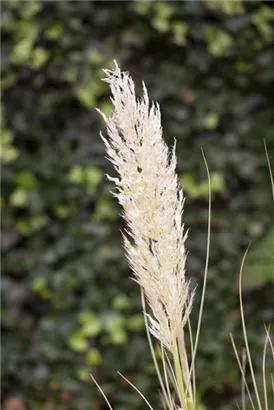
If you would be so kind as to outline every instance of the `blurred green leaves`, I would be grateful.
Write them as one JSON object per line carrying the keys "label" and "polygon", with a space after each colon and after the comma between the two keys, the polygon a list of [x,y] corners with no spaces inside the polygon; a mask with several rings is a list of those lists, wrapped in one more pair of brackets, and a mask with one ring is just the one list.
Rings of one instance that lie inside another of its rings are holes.
{"label": "blurred green leaves", "polygon": [[31,290],[35,293],[39,294],[43,299],[48,299],[51,297],[51,293],[46,284],[45,278],[36,276],[32,281],[31,286]]}
{"label": "blurred green leaves", "polygon": [[[103,68],[112,68],[114,57],[123,69],[130,71],[136,81],[138,95],[144,79],[151,99],[160,102],[165,139],[170,147],[174,136],[177,140],[178,173],[186,198],[184,222],[190,229],[186,245],[189,252],[187,270],[198,297],[201,288],[206,240],[208,187],[199,147],[204,148],[211,173],[213,203],[210,273],[199,352],[196,375],[201,398],[209,409],[227,408],[239,393],[239,381],[231,347],[227,341],[230,330],[239,337],[238,321],[228,313],[238,308],[236,264],[252,235],[252,245],[244,272],[245,306],[252,319],[248,333],[254,341],[254,352],[260,352],[260,325],[271,317],[273,301],[267,290],[271,281],[271,225],[273,217],[270,187],[262,140],[267,139],[270,159],[273,155],[273,10],[266,2],[220,1],[187,2],[149,1],[119,2],[80,2],[6,1],[2,2],[2,130],[1,134],[3,241],[2,269],[3,275],[3,357],[3,393],[17,386],[28,392],[32,407],[41,410],[50,397],[59,410],[99,407],[102,399],[89,382],[89,372],[96,367],[100,384],[116,408],[143,409],[143,404],[134,391],[116,386],[115,370],[141,379],[142,391],[155,407],[159,407],[157,392],[158,387],[146,339],[138,287],[132,280],[122,248],[120,231],[127,227],[120,216],[121,208],[109,192],[114,187],[103,175],[114,171],[107,161],[98,131],[107,132],[95,106],[110,116],[112,109],[107,85],[101,81]],[[37,374],[45,374],[45,368],[50,368],[50,378],[37,378]],[[194,324],[197,314],[196,304],[193,313]]]}
{"label": "blurred green leaves", "polygon": [[20,64],[24,64],[28,63],[32,55],[33,48],[34,44],[38,37],[39,33],[39,26],[35,25],[30,22],[23,22],[17,24],[14,34],[17,41],[14,46],[11,52],[10,58],[13,63],[18,65]]}
{"label": "blurred green leaves", "polygon": [[208,47],[212,54],[218,57],[224,56],[228,56],[230,50],[233,45],[233,40],[231,36],[226,32],[217,28],[213,27],[208,27],[205,34],[208,42]]}
{"label": "blurred green leaves", "polygon": [[25,190],[22,188],[18,188],[11,194],[10,199],[10,204],[15,207],[24,207],[26,206],[28,202],[28,198],[26,190]]}
{"label": "blurred green leaves", "polygon": [[131,305],[130,300],[126,295],[122,294],[116,296],[115,297],[112,302],[112,305],[115,310],[126,310],[130,309]]}
{"label": "blurred green leaves", "polygon": [[[180,183],[184,190],[186,195],[193,199],[198,198],[207,198],[209,189],[208,184],[208,180],[206,180],[199,182],[195,179],[194,175],[190,173],[185,173],[180,175],[179,179]],[[211,193],[214,194],[223,192],[225,188],[225,182],[221,174],[217,172],[212,172],[210,176],[211,180]]]}
{"label": "blurred green leaves", "polygon": [[[38,214],[32,216],[28,218],[19,218],[16,223],[16,228],[18,232],[25,236],[28,236],[37,232],[38,232],[46,226],[47,226],[49,222],[49,217],[46,215],[42,214]],[[20,203],[15,206],[21,207],[25,206],[27,202],[27,200],[25,200],[25,196],[23,194],[23,197],[16,198],[18,202]]]}
{"label": "blurred green leaves", "polygon": [[[120,314],[109,314],[104,317],[98,316],[93,311],[85,311],[80,314],[80,323],[81,327],[72,333],[68,341],[69,346],[75,351],[80,352],[86,352],[87,357],[87,361],[89,364],[98,365],[101,361],[101,356],[97,349],[90,349],[90,345],[89,340],[96,337],[100,336],[103,344],[107,344],[111,343],[116,344],[123,344],[127,342],[126,322],[124,316]],[[131,330],[141,329],[143,328],[136,325],[133,329],[131,325]]]}
{"label": "blurred green leaves", "polygon": [[16,183],[21,187],[27,189],[25,190],[30,190],[36,188],[37,184],[37,180],[35,176],[32,171],[25,169],[27,170],[23,170],[17,173],[16,178]]}
{"label": "blurred green leaves", "polygon": [[211,10],[220,11],[228,15],[239,15],[243,14],[245,10],[244,7],[244,2],[240,0],[241,1],[228,1],[210,0],[206,0],[207,5]]}
{"label": "blurred green leaves", "polygon": [[93,366],[97,366],[102,363],[102,358],[100,353],[98,349],[94,348],[93,348],[89,350],[86,356],[86,361],[88,365]]}
{"label": "blurred green leaves", "polygon": [[5,163],[14,162],[19,155],[19,150],[13,145],[13,141],[14,137],[12,131],[6,128],[2,128],[1,133],[1,160]]}
{"label": "blurred green leaves", "polygon": [[188,31],[188,25],[184,22],[178,21],[176,21],[172,23],[171,27],[174,34],[174,42],[179,46],[184,46],[186,43],[186,38]]}
{"label": "blurred green leaves", "polygon": [[68,345],[69,345],[71,349],[77,352],[83,352],[87,350],[89,345],[88,344],[88,340],[87,342],[86,336],[82,330],[76,330],[71,336],[68,341]]}
{"label": "blurred green leaves", "polygon": [[256,243],[251,245],[250,251],[248,253],[244,269],[243,278],[243,286],[246,288],[254,288],[268,284],[273,287],[274,283],[274,229],[272,228],[264,238],[260,241]]}
{"label": "blurred green leaves", "polygon": [[273,8],[272,8],[268,6],[262,6],[262,7],[254,12],[252,16],[252,21],[260,33],[262,37],[265,41],[269,43],[274,40],[273,32],[274,12]]}
{"label": "blurred green leaves", "polygon": [[80,316],[80,322],[82,325],[82,331],[85,336],[95,336],[97,335],[101,332],[102,328],[102,324],[99,318],[92,312],[82,312]]}
{"label": "blurred green leaves", "polygon": [[89,82],[83,86],[77,88],[76,91],[76,95],[81,104],[87,108],[89,108],[94,107],[95,103],[95,98],[93,94],[93,89],[94,83],[91,81]]}
{"label": "blurred green leaves", "polygon": [[108,220],[112,221],[117,220],[117,219],[119,215],[119,209],[117,204],[114,199],[109,196],[110,195],[104,195],[106,196],[102,196],[97,200],[94,213],[94,220],[98,221],[103,220]]}
{"label": "blurred green leaves", "polygon": [[46,30],[45,35],[47,39],[52,40],[56,40],[61,37],[64,31],[64,26],[62,22],[58,21],[54,22],[53,22],[50,27]]}
{"label": "blurred green leaves", "polygon": [[128,339],[127,334],[125,327],[126,321],[123,315],[116,313],[118,314],[112,314],[106,317],[105,320],[104,325],[107,332],[112,343],[117,344],[124,344],[126,343]]}
{"label": "blurred green leaves", "polygon": [[100,169],[93,167],[91,167],[85,168],[79,165],[76,165],[69,171],[68,175],[68,179],[71,183],[83,185],[86,187],[88,193],[90,194],[94,193],[98,185],[101,181],[103,177],[103,173]]}

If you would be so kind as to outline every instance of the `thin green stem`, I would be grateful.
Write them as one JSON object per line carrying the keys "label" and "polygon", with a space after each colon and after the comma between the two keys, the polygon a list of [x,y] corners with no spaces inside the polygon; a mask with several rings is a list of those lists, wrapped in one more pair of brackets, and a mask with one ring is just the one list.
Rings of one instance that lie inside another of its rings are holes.
{"label": "thin green stem", "polygon": [[263,386],[264,398],[265,406],[265,410],[268,410],[269,406],[268,408],[267,388],[266,375],[266,354],[268,342],[267,334],[266,336],[264,346],[263,354],[262,367],[262,372]]}
{"label": "thin green stem", "polygon": [[238,364],[242,377],[242,379],[246,388],[249,399],[253,410],[255,410],[255,408],[250,391],[247,383],[245,374],[245,370],[242,366],[237,350],[232,334],[230,332],[230,336],[232,344],[234,351]]}
{"label": "thin green stem", "polygon": [[181,367],[179,356],[178,348],[176,343],[173,350],[173,357],[175,370],[176,378],[178,385],[179,393],[179,397],[182,409],[184,409],[188,410],[187,407],[185,393],[184,385]]}
{"label": "thin green stem", "polygon": [[[193,367],[192,374],[192,380],[193,386],[192,384],[193,395],[194,409],[196,406],[196,383],[195,366],[195,362]],[[193,335],[190,318],[188,320],[188,326],[190,339],[191,357],[193,361],[194,346],[193,339]],[[191,389],[191,382],[189,382],[189,385]],[[189,390],[185,391],[188,392],[188,391]],[[191,381],[191,378],[190,379]]]}
{"label": "thin green stem", "polygon": [[274,201],[274,183],[273,174],[272,172],[270,159],[268,153],[266,142],[264,139],[264,144],[265,152],[267,160],[269,171],[270,178],[271,182],[272,191],[273,199],[273,203]]}
{"label": "thin green stem", "polygon": [[170,360],[166,351],[164,351],[166,360],[168,365],[169,377],[171,381],[172,379],[174,386],[174,387],[179,398],[179,391],[178,384],[177,382],[175,373]]}
{"label": "thin green stem", "polygon": [[164,348],[162,344],[161,345],[161,355],[163,366],[164,376],[165,380],[166,388],[168,394],[169,404],[169,409],[172,409],[172,400],[169,383],[166,366],[165,355]]}
{"label": "thin green stem", "polygon": [[[211,204],[212,200],[211,195],[211,181],[210,174],[207,162],[203,150],[201,150],[202,154],[205,164],[207,174],[208,182],[208,216],[207,237],[206,258],[205,262],[204,277],[203,286],[200,305],[198,321],[197,329],[194,346],[189,378],[191,379],[191,377],[195,363],[195,359],[197,351],[198,342],[200,333],[202,318],[204,304],[206,289],[207,280],[208,274],[209,258],[210,248],[211,226]],[[189,385],[190,381],[189,379],[187,386]]]}
{"label": "thin green stem", "polygon": [[267,329],[265,325],[266,336],[268,340],[268,342],[270,346],[273,358],[274,361],[274,349],[272,341],[269,333],[270,331],[270,324],[268,328]]}
{"label": "thin green stem", "polygon": [[181,404],[181,408],[184,410],[194,410],[193,403],[192,401],[187,399],[184,383],[181,364],[180,359],[178,347],[176,342],[173,349],[173,357],[175,370],[176,378],[178,383],[179,395],[179,399]]}
{"label": "thin green stem", "polygon": [[245,382],[246,363],[246,352],[244,348],[243,351],[242,358],[242,362],[243,374],[241,384],[241,392],[242,406],[242,410],[246,410],[246,406],[245,389],[245,385],[244,380]]}
{"label": "thin green stem", "polygon": [[191,383],[188,383],[189,378],[190,379],[189,375],[189,371],[188,358],[186,349],[184,333],[184,329],[180,328],[178,332],[178,345],[180,360],[182,371],[184,382],[187,387],[188,385],[188,389],[185,389],[185,395],[190,397],[191,402],[193,402],[193,398],[192,387]]}
{"label": "thin green stem", "polygon": [[240,307],[242,326],[245,344],[247,355],[248,363],[250,368],[251,376],[255,393],[256,398],[259,410],[262,410],[262,407],[258,390],[254,371],[252,361],[249,345],[248,340],[246,327],[245,320],[243,304],[242,293],[242,280],[244,263],[247,255],[248,251],[250,245],[248,245],[241,263],[239,278],[239,291]]}
{"label": "thin green stem", "polygon": [[166,391],[159,367],[155,354],[151,337],[147,318],[146,305],[145,299],[144,292],[142,288],[140,288],[141,292],[141,298],[143,310],[144,319],[147,337],[149,344],[150,349],[154,364],[158,378],[162,391],[162,392],[167,403],[169,402],[168,396]]}

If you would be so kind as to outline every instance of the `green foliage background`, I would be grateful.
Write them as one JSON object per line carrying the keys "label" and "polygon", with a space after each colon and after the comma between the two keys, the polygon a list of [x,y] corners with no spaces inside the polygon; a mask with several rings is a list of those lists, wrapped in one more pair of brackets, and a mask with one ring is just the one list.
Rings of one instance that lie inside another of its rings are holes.
{"label": "green foliage background", "polygon": [[105,128],[94,108],[98,107],[109,113],[111,109],[107,85],[101,81],[103,67],[112,67],[113,58],[140,83],[145,81],[151,97],[161,104],[165,138],[170,146],[177,138],[178,172],[187,197],[184,216],[186,225],[190,230],[187,245],[189,251],[188,272],[198,289],[193,318],[195,324],[202,280],[206,243],[207,205],[207,180],[200,149],[204,149],[212,173],[213,217],[209,281],[197,365],[197,386],[202,402],[211,409],[232,409],[240,391],[239,376],[228,334],[232,331],[240,347],[242,342],[238,308],[237,279],[241,257],[249,239],[253,241],[245,275],[244,295],[250,339],[259,371],[264,324],[273,320],[273,269],[272,265],[273,241],[271,190],[263,143],[265,138],[272,161],[274,150],[273,109],[274,11],[272,2],[210,1],[199,2],[137,1],[122,2],[68,1],[2,1],[2,214],[3,366],[2,379],[3,393],[23,388],[34,410],[51,400],[59,409],[104,410],[103,401],[89,378],[89,371],[94,374],[117,410],[145,408],[141,398],[118,378],[117,369],[129,377],[157,408],[157,383],[144,331],[138,287],[132,280],[121,245],[122,212],[109,192],[112,186],[103,175],[114,172],[106,160],[98,130]]}

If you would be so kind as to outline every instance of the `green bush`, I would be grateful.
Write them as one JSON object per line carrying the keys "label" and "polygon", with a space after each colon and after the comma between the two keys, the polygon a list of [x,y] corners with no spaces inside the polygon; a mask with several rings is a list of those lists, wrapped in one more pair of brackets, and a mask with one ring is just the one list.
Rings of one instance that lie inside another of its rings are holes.
{"label": "green bush", "polygon": [[241,341],[238,306],[237,283],[240,258],[248,242],[252,238],[255,257],[249,262],[252,268],[245,273],[245,298],[250,337],[259,361],[264,322],[273,320],[271,292],[269,287],[272,247],[270,232],[272,214],[270,181],[263,146],[264,137],[271,157],[274,151],[273,106],[273,10],[271,2],[179,2],[158,1],[104,2],[88,1],[46,2],[38,1],[2,1],[2,38],[2,210],[3,368],[2,377],[3,393],[22,387],[31,402],[32,408],[38,410],[45,401],[57,402],[60,409],[102,409],[102,399],[89,378],[89,371],[94,374],[116,409],[140,409],[144,407],[139,396],[120,380],[116,369],[128,376],[154,404],[156,399],[157,384],[140,315],[140,300],[138,288],[132,280],[122,249],[119,229],[123,228],[120,210],[109,192],[113,188],[103,175],[111,172],[98,131],[104,127],[94,107],[110,111],[107,86],[101,81],[101,67],[112,66],[113,58],[137,80],[146,82],[151,98],[161,103],[165,136],[171,145],[173,136],[177,139],[178,171],[187,196],[184,218],[190,230],[187,246],[189,250],[188,271],[200,291],[204,264],[207,214],[206,175],[199,148],[204,149],[213,177],[213,224],[209,279],[197,366],[199,393],[210,409],[232,405],[239,392],[239,374],[229,338],[230,331]]}

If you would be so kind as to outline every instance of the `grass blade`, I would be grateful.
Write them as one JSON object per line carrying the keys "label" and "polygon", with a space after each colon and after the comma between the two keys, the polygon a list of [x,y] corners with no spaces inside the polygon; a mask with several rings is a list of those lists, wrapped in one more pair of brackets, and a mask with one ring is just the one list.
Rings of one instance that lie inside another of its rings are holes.
{"label": "grass blade", "polygon": [[242,362],[243,372],[244,376],[242,376],[241,387],[241,396],[242,406],[242,410],[246,410],[246,406],[245,391],[245,386],[244,379],[245,381],[246,364],[246,353],[245,349],[243,349]]}
{"label": "grass blade", "polygon": [[267,391],[266,374],[266,354],[268,342],[268,336],[266,335],[264,346],[263,354],[262,367],[263,388],[264,395],[265,409],[266,410],[268,410],[268,404]]}
{"label": "grass blade", "polygon": [[264,144],[265,152],[267,160],[269,171],[270,178],[271,182],[272,189],[273,201],[274,203],[274,182],[272,170],[271,165],[270,159],[268,153],[266,142],[264,139]]}
{"label": "grass blade", "polygon": [[262,410],[262,406],[261,403],[257,386],[257,384],[253,367],[251,355],[248,340],[246,327],[245,320],[243,303],[242,294],[242,283],[243,269],[245,261],[249,248],[250,244],[248,246],[243,257],[241,264],[239,276],[239,293],[240,305],[241,319],[244,338],[246,350],[247,354],[248,362],[250,369],[253,385],[257,402],[259,410]]}
{"label": "grass blade", "polygon": [[253,410],[256,410],[254,404],[246,379],[245,374],[245,372],[242,366],[237,350],[232,334],[230,332],[230,336],[232,344],[234,351],[238,364],[242,377],[242,379],[244,382],[248,395],[251,405]]}
{"label": "grass blade", "polygon": [[141,298],[143,310],[144,319],[147,337],[149,344],[150,349],[154,364],[158,378],[161,388],[162,392],[167,403],[169,402],[168,396],[166,391],[159,367],[155,354],[151,337],[147,318],[146,303],[143,289],[141,287]]}
{"label": "grass blade", "polygon": [[124,376],[119,372],[116,372],[126,381],[127,381],[128,384],[141,396],[146,403],[150,409],[150,410],[154,410],[153,408],[146,398],[134,384],[132,383]]}
{"label": "grass blade", "polygon": [[92,374],[90,374],[90,376],[93,381],[97,387],[107,404],[110,410],[113,410],[112,405],[111,407],[110,403],[107,398],[104,392]]}

